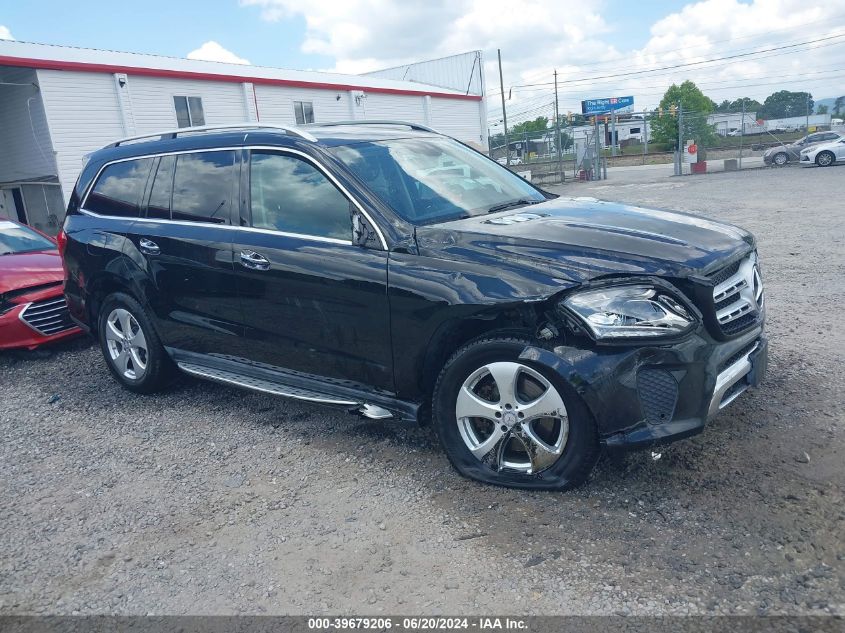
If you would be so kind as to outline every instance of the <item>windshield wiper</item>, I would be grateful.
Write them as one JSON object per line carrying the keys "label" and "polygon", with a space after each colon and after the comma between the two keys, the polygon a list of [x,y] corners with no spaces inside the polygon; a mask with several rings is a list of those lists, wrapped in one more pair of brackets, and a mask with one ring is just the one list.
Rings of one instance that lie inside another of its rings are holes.
{"label": "windshield wiper", "polygon": [[508,209],[513,207],[537,204],[546,200],[520,199],[511,201],[491,206],[487,211],[487,213],[492,213]]}

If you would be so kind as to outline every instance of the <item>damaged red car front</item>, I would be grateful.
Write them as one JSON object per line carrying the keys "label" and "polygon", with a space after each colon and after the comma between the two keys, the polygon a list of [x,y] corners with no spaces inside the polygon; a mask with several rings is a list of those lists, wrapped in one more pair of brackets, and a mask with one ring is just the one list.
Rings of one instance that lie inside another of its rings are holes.
{"label": "damaged red car front", "polygon": [[29,349],[77,335],[80,331],[70,318],[63,293],[64,276],[61,258],[55,241],[32,228],[13,221],[0,219],[0,349],[25,348]]}

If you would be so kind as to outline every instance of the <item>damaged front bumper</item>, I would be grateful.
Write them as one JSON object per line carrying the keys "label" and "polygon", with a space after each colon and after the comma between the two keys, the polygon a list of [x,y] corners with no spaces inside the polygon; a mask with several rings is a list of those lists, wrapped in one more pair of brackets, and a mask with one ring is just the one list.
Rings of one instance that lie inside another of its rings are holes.
{"label": "damaged front bumper", "polygon": [[671,442],[700,433],[709,421],[750,387],[758,387],[766,371],[768,355],[768,342],[761,324],[731,341],[715,341],[703,327],[681,341],[662,345],[645,345],[620,347],[598,346],[586,342],[581,346],[560,345],[548,348],[527,347],[521,357],[552,369],[579,393],[595,419],[602,443],[610,449],[633,449]]}

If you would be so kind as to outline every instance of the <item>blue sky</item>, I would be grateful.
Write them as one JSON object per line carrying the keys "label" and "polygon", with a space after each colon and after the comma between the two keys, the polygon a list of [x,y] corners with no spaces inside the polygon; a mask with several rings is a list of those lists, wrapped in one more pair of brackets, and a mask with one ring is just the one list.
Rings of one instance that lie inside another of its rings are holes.
{"label": "blue sky", "polygon": [[[67,3],[54,0],[34,1],[10,3],[0,10],[0,23],[6,26],[17,40],[183,57],[209,40],[215,41],[227,49],[257,65],[304,69],[331,68],[336,61],[332,56],[303,52],[301,48],[306,33],[306,22],[301,14],[274,22],[262,19],[260,7],[242,5],[236,0],[218,0],[213,3],[197,0],[148,0],[131,9],[115,10],[119,2],[89,1],[73,2],[74,10],[69,12]],[[650,27],[656,20],[682,4],[672,0],[651,0],[647,2],[613,0],[606,3],[605,18],[615,28],[611,43],[623,49],[640,47],[647,41]]]}
{"label": "blue sky", "polygon": [[[562,111],[576,109],[581,99],[634,94],[637,107],[654,107],[670,84],[692,79],[715,101],[746,96],[762,100],[777,89],[808,90],[817,98],[845,95],[845,6],[837,0],[592,0],[586,4],[583,0],[305,0],[148,0],[142,3],[79,0],[69,12],[66,3],[55,0],[8,2],[0,8],[0,37],[10,34],[17,40],[225,61],[241,59],[256,65],[356,73],[479,49],[484,51],[489,113],[494,119],[501,108],[498,98],[496,50],[502,49],[506,93],[512,94],[508,117],[547,115],[551,107],[550,87],[517,88],[522,85],[550,81],[555,68],[560,72]],[[694,66],[673,72],[657,72],[663,67],[839,35],[842,39],[799,47],[776,54]],[[646,71],[635,77],[624,73]]]}
{"label": "blue sky", "polygon": [[196,0],[146,0],[131,9],[115,10],[122,2],[73,2],[74,10],[68,12],[68,3],[55,0],[9,3],[0,10],[0,24],[5,25],[17,40],[183,57],[210,39],[257,65],[291,68],[316,68],[331,67],[335,61],[329,56],[303,53],[300,49],[305,31],[305,20],[300,16],[273,23],[261,19],[259,9],[254,7],[240,7],[237,1],[219,0],[213,3]]}

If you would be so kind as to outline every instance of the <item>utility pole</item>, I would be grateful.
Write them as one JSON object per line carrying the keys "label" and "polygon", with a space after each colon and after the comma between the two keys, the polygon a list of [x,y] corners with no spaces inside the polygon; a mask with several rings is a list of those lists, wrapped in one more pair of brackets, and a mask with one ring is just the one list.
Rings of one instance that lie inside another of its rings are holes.
{"label": "utility pole", "polygon": [[742,161],[743,145],[744,137],[745,115],[745,110],[746,104],[744,98],[742,101],[741,120],[740,137],[739,154],[738,167],[741,171],[742,167]]}
{"label": "utility pole", "polygon": [[649,144],[648,127],[647,112],[643,111],[643,127],[642,129],[644,141],[644,150],[643,152],[644,156],[643,160],[643,164],[645,164],[646,156],[648,153],[648,142]]}
{"label": "utility pole", "polygon": [[684,133],[683,120],[683,112],[682,103],[678,102],[678,144],[677,148],[676,175],[681,176],[683,173],[683,150],[684,142],[683,137]]}
{"label": "utility pole", "polygon": [[523,163],[526,163],[528,158],[528,134],[526,128],[523,131],[523,155],[522,160],[523,158]]}
{"label": "utility pole", "polygon": [[600,171],[601,159],[600,155],[601,151],[601,144],[599,134],[599,118],[597,114],[594,118],[594,125],[595,123],[594,131],[595,143],[594,169],[593,180],[601,180],[601,173]]}
{"label": "utility pole", "polygon": [[503,111],[503,119],[506,153],[506,165],[510,166],[510,161],[509,140],[508,133],[506,112],[502,70],[501,57],[501,50],[497,48],[498,56],[498,61],[500,80],[501,99]]}
{"label": "utility pole", "polygon": [[809,111],[810,93],[808,92],[806,93],[807,97],[805,104],[805,108],[806,118],[805,124],[806,134],[809,134]]}
{"label": "utility pole", "polygon": [[612,152],[612,156],[617,156],[617,151],[616,142],[617,138],[616,133],[616,111],[612,109],[611,114],[611,130]]}
{"label": "utility pole", "polygon": [[560,177],[562,183],[565,180],[562,166],[562,147],[560,127],[560,115],[558,99],[558,91],[557,78],[558,74],[555,68],[554,74],[555,94],[555,129],[556,139],[555,146],[557,151],[558,165],[558,170]]}

